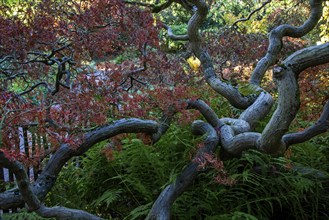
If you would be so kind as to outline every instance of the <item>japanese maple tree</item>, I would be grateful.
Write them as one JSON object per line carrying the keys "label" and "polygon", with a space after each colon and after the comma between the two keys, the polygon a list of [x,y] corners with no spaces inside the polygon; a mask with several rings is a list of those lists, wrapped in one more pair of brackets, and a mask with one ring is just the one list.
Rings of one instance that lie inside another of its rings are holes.
{"label": "japanese maple tree", "polygon": [[[225,157],[239,156],[248,149],[253,149],[276,156],[284,154],[290,145],[304,142],[329,130],[329,101],[324,105],[322,114],[313,126],[296,133],[290,133],[289,128],[300,108],[300,94],[298,80],[305,69],[329,63],[329,42],[314,46],[297,45],[288,57],[282,50],[290,39],[303,37],[315,28],[321,18],[324,0],[309,0],[309,17],[300,25],[281,24],[273,17],[275,25],[269,33],[268,40],[263,38],[252,39],[244,38],[229,30],[221,33],[201,34],[202,25],[207,22],[209,9],[220,1],[189,0],[141,1],[103,0],[38,0],[0,6],[0,162],[0,166],[8,169],[14,173],[18,187],[0,193],[0,209],[16,208],[26,204],[28,209],[43,217],[54,217],[58,219],[100,219],[87,211],[58,207],[48,207],[43,204],[63,167],[71,158],[82,155],[97,143],[125,133],[138,133],[145,143],[151,144],[157,142],[170,126],[173,119],[190,124],[195,135],[204,135],[204,140],[194,157],[173,183],[166,187],[155,202],[147,219],[169,219],[171,206],[175,200],[197,176],[200,166],[210,165],[221,171],[222,165],[213,154],[218,147]],[[174,5],[185,11],[189,17],[185,35],[175,35],[169,24],[164,23],[156,16]],[[34,153],[20,151],[19,128],[30,129],[44,140],[49,148],[36,145]],[[241,110],[239,115],[219,117],[209,103],[213,96],[209,89],[217,96],[222,96],[234,107]],[[161,48],[163,31],[165,37],[173,41],[187,42],[184,54],[179,56],[167,53]],[[50,158],[35,181],[29,181],[26,167],[38,165],[51,154]],[[248,20],[259,10],[272,1],[267,1],[246,18],[234,22],[232,30],[241,23]],[[262,132],[255,132],[257,123],[266,117],[271,117]],[[189,69],[185,61],[190,55],[201,62]],[[236,55],[244,57],[244,65],[234,65]],[[271,70],[276,86],[268,86],[268,75]],[[271,110],[275,101],[272,94],[275,89],[278,96],[273,114]],[[237,81],[238,75],[249,73],[242,83]],[[231,67],[223,68],[226,62],[232,63]],[[221,183],[233,184],[228,178]],[[195,120],[200,114],[204,120]],[[117,60],[126,56],[122,63]],[[175,117],[179,112],[180,118]]]}

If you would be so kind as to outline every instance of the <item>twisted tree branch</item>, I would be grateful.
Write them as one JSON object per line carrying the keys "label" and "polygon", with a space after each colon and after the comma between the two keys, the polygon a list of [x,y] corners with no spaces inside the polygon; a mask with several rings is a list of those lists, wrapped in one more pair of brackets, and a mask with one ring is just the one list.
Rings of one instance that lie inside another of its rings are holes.
{"label": "twisted tree branch", "polygon": [[232,25],[232,27],[236,27],[237,25],[237,23],[242,22],[249,20],[251,20],[249,19],[253,16],[252,15],[259,11],[263,8],[272,1],[270,0],[267,1],[263,3],[262,4],[260,7],[252,11],[247,17],[248,18],[242,18],[235,21]]}
{"label": "twisted tree branch", "polygon": [[[158,128],[158,124],[154,121],[131,118],[132,119],[123,119],[116,121],[111,124],[96,129],[85,134],[83,142],[79,145],[73,147],[68,144],[61,144],[57,151],[52,156],[36,181],[31,186],[33,192],[39,200],[43,201],[46,196],[53,186],[61,169],[68,161],[70,159],[75,156],[79,156],[83,154],[95,144],[119,134],[124,133],[147,133],[151,134],[157,132]],[[23,205],[24,203],[21,193],[17,190],[8,190],[0,194],[0,209],[8,209],[17,207]]]}
{"label": "twisted tree branch", "polygon": [[192,131],[194,134],[201,135],[206,134],[204,143],[204,147],[199,150],[195,158],[182,172],[176,179],[173,183],[166,187],[161,193],[158,198],[153,205],[151,210],[149,214],[146,219],[150,220],[153,219],[161,220],[164,219],[170,219],[170,210],[172,205],[177,198],[177,197],[181,195],[197,176],[199,172],[199,167],[200,163],[196,161],[201,161],[206,160],[202,157],[206,154],[211,154],[215,149],[218,143],[218,139],[217,134],[215,130],[212,126],[200,120],[193,122],[192,127]]}
{"label": "twisted tree branch", "polygon": [[279,53],[282,47],[282,37],[287,36],[297,38],[301,37],[305,35],[309,32],[316,26],[322,15],[323,5],[322,7],[323,0],[310,0],[311,12],[310,16],[306,22],[302,25],[298,27],[294,27],[287,24],[281,25],[271,31],[269,35],[269,47],[266,54],[258,63],[252,74],[250,81],[252,84],[259,85],[261,82],[265,73],[271,65],[275,64],[278,58]]}
{"label": "twisted tree branch", "polygon": [[95,220],[100,220],[100,218],[82,210],[70,209],[63,207],[52,207],[50,208],[42,205],[30,186],[29,178],[26,172],[26,170],[22,163],[21,163],[16,160],[12,160],[8,159],[2,151],[0,151],[0,165],[9,169],[15,174],[16,180],[18,187],[23,199],[27,205],[29,211],[34,211],[42,217],[54,217],[60,220],[68,219]]}
{"label": "twisted tree branch", "polygon": [[171,27],[165,24],[163,24],[163,27],[167,30],[167,34],[170,39],[176,41],[185,41],[189,40],[189,38],[187,34],[185,35],[175,35],[172,30]]}
{"label": "twisted tree branch", "polygon": [[293,144],[301,143],[307,141],[316,136],[322,133],[329,131],[329,102],[328,100],[324,107],[324,109],[320,117],[315,124],[311,126],[300,132],[293,133],[284,135],[283,140],[287,146],[289,146]]}
{"label": "twisted tree branch", "polygon": [[220,80],[220,79],[216,74],[212,61],[209,54],[201,48],[201,38],[199,32],[200,26],[207,16],[208,10],[207,6],[204,0],[190,0],[197,8],[194,14],[190,19],[188,25],[188,37],[191,44],[193,53],[200,59],[206,81],[214,90],[224,97],[236,108],[245,109],[251,105],[255,101],[256,97],[252,96],[246,97],[242,96],[238,90],[238,89],[227,83]]}

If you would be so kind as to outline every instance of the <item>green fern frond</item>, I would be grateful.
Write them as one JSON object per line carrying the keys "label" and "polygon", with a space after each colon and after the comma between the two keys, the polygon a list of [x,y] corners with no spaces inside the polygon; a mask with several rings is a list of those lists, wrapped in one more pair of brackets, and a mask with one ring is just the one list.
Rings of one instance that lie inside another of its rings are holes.
{"label": "green fern frond", "polygon": [[106,207],[109,207],[112,203],[116,201],[120,198],[120,194],[122,194],[123,190],[121,189],[110,189],[106,191],[100,196],[100,197],[96,199],[91,203],[93,206],[97,206],[103,203],[106,203]]}
{"label": "green fern frond", "polygon": [[124,220],[128,220],[143,219],[146,217],[150,210],[152,206],[153,202],[149,202],[151,203],[147,203],[147,204],[136,207],[133,211],[130,212],[128,216],[124,218]]}

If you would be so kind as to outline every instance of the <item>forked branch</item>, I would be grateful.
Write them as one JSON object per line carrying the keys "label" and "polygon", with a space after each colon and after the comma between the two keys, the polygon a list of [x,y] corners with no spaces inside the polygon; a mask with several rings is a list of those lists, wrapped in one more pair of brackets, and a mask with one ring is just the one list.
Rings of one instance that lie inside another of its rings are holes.
{"label": "forked branch", "polygon": [[288,36],[296,38],[302,37],[311,31],[318,23],[322,15],[323,5],[322,7],[323,0],[310,0],[311,14],[307,21],[302,25],[298,27],[294,27],[290,25],[286,24],[281,25],[277,27],[270,32],[269,39],[269,47],[266,54],[258,63],[252,74],[250,81],[252,84],[259,85],[263,78],[265,73],[269,67],[277,62],[278,56],[281,50],[283,45],[282,43],[282,39],[284,36]]}

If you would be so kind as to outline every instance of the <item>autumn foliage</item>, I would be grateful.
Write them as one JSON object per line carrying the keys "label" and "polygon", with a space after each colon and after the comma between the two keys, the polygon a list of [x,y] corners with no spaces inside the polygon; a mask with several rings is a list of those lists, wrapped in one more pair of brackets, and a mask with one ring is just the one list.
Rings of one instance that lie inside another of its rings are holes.
{"label": "autumn foliage", "polygon": [[[183,69],[170,61],[165,54],[154,54],[158,44],[158,27],[150,11],[127,5],[119,1],[27,1],[16,7],[1,6],[1,63],[4,67],[1,73],[3,80],[3,87],[1,97],[2,109],[1,109],[3,148],[11,148],[18,140],[16,134],[17,126],[29,126],[29,124],[38,124],[37,128],[40,135],[47,134],[54,145],[58,142],[63,143],[75,140],[81,130],[103,124],[112,119],[129,116],[146,117],[152,108],[157,107],[164,109],[172,100],[178,100],[187,95],[183,88],[176,87],[172,91],[168,85],[175,86],[174,79],[183,75]],[[112,59],[126,51],[135,54],[133,59],[118,63],[112,62],[99,62],[91,67],[89,63],[93,60]],[[146,83],[154,86],[150,95],[145,93]],[[49,122],[56,126],[48,127]],[[173,75],[169,70],[177,72]],[[160,89],[159,85],[167,85]],[[160,71],[167,68],[167,72]]]}
{"label": "autumn foliage", "polygon": [[[302,131],[321,117],[317,123],[321,128],[317,134],[326,132],[328,110],[322,110],[329,98],[328,88],[329,80],[326,44],[315,48],[315,39],[322,37],[317,32],[310,37],[300,38],[310,32],[316,26],[321,17],[322,1],[311,1],[311,7],[304,2],[290,1],[276,3],[266,11],[269,2],[248,4],[244,12],[239,5],[232,6],[233,13],[225,13],[215,20],[221,8],[220,1],[184,0],[150,1],[94,0],[29,0],[0,5],[0,159],[0,164],[14,170],[18,180],[24,179],[27,173],[20,166],[40,168],[41,178],[30,184],[18,183],[21,195],[11,204],[0,203],[0,207],[12,208],[27,203],[30,209],[47,218],[47,209],[41,202],[53,186],[60,171],[70,158],[83,155],[96,144],[106,140],[106,146],[101,151],[109,163],[115,159],[115,153],[123,151],[123,141],[130,138],[126,133],[133,133],[146,145],[154,145],[168,129],[172,123],[184,126],[191,125],[192,134],[202,136],[203,142],[195,146],[189,163],[171,184],[167,185],[150,211],[150,217],[159,215],[163,212],[170,216],[170,206],[201,171],[211,168],[216,171],[214,182],[232,187],[237,182],[226,172],[223,160],[241,156],[244,151],[252,149],[276,156],[291,151],[288,146],[305,141],[300,133],[287,134],[291,122],[292,131]],[[169,25],[175,24],[176,20],[185,23],[184,30],[187,34],[175,35]],[[322,53],[324,58],[318,62],[304,49],[309,47]],[[66,209],[61,211],[92,218],[97,217],[75,210]],[[53,156],[46,168],[42,171],[42,160]],[[278,115],[281,111],[286,120],[280,124]],[[173,4],[174,11],[161,13]],[[241,16],[249,15],[248,19],[236,20]],[[33,151],[27,149],[30,141],[33,145]],[[281,26],[282,22],[297,26]],[[294,98],[288,95],[289,85]],[[257,19],[250,19],[258,11]],[[296,60],[306,61],[299,65]],[[47,189],[39,189],[41,184]],[[182,13],[177,7],[187,12]],[[258,9],[250,10],[257,5]]]}

